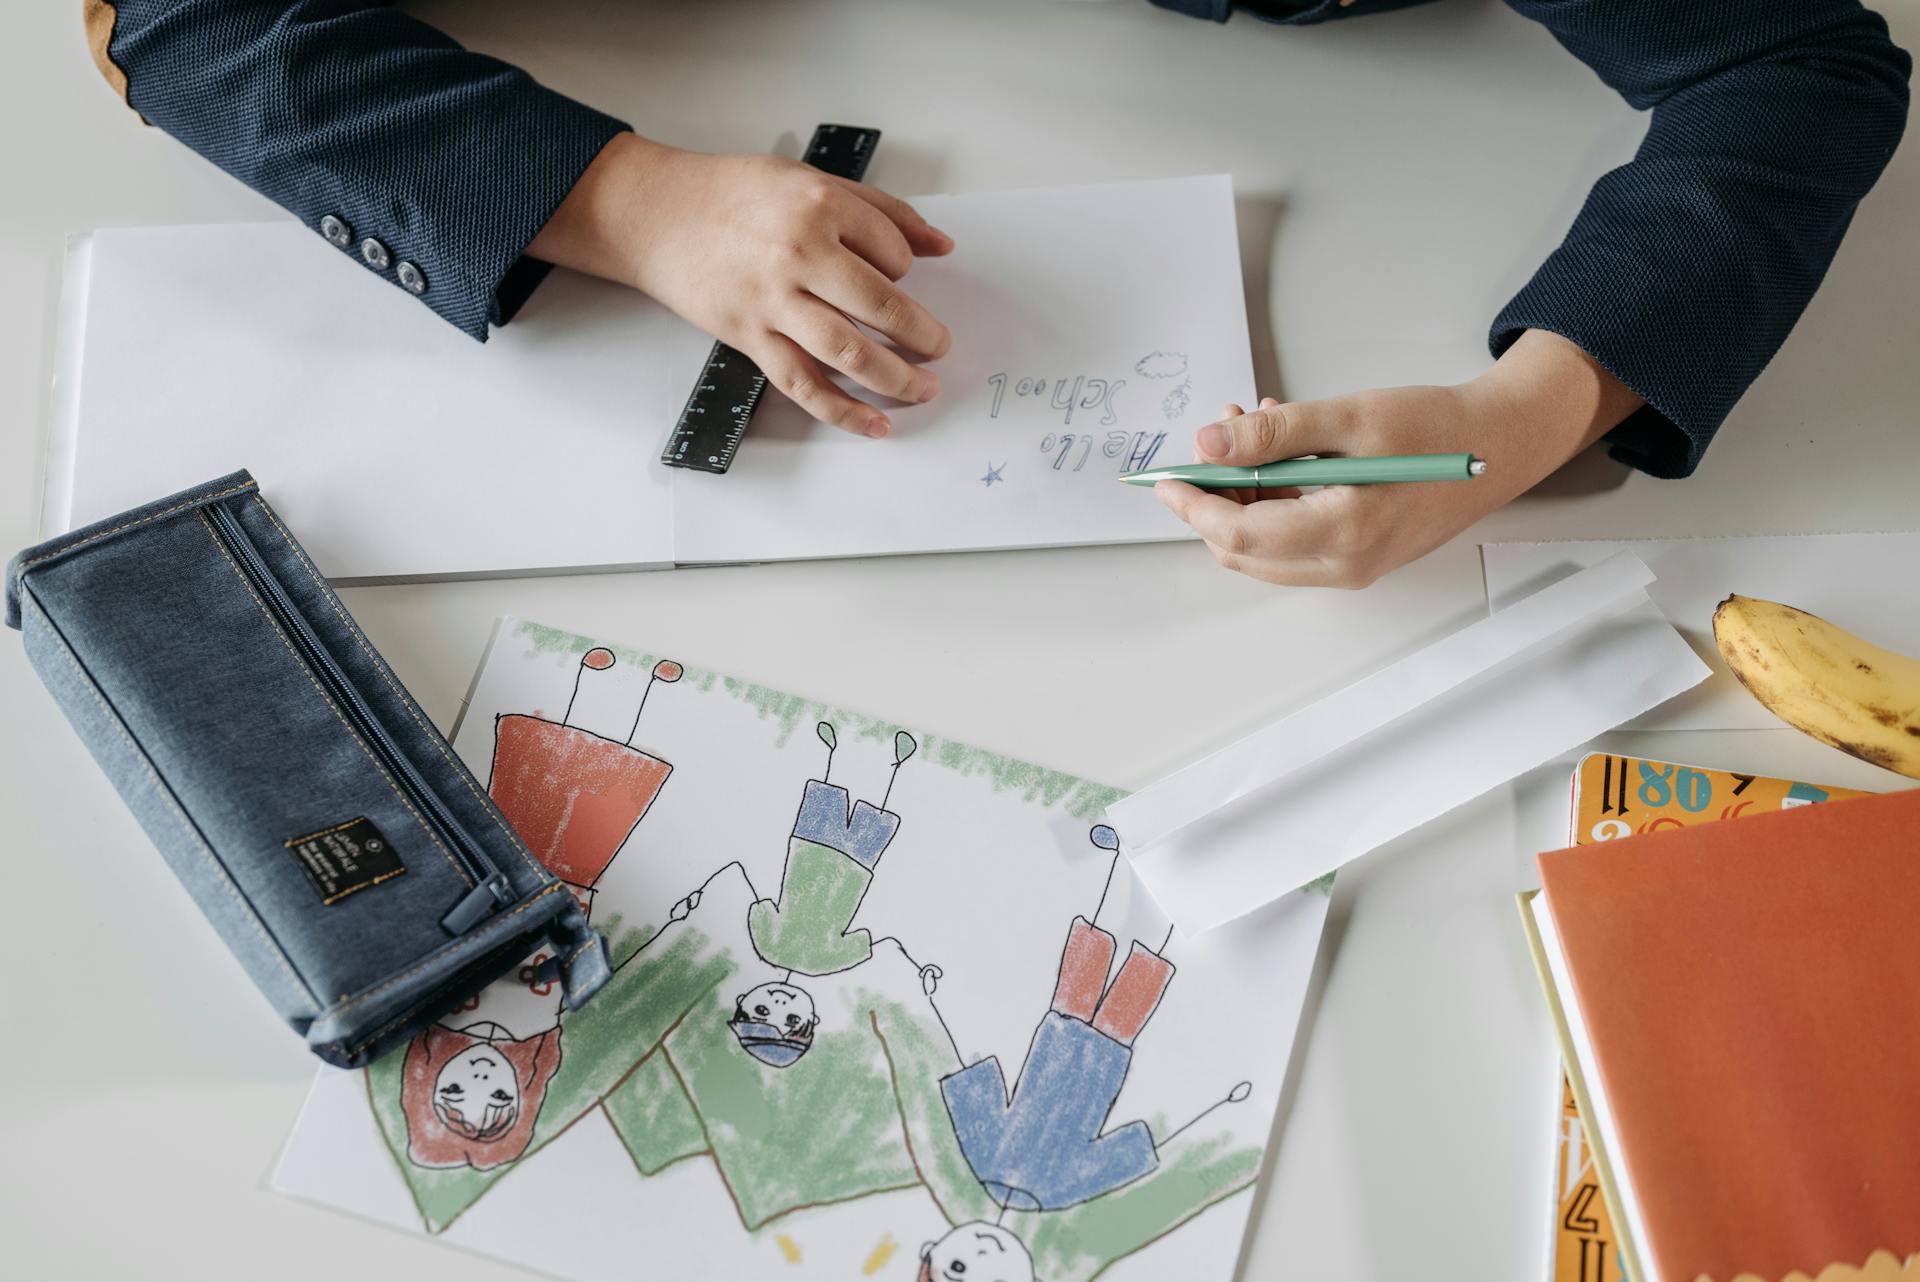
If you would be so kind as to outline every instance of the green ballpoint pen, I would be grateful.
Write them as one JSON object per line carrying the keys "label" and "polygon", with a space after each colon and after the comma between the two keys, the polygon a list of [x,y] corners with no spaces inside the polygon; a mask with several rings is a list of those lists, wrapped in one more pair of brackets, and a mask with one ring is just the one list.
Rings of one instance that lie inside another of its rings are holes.
{"label": "green ballpoint pen", "polygon": [[1283,460],[1248,468],[1209,464],[1173,465],[1124,474],[1117,479],[1127,484],[1150,486],[1161,480],[1178,480],[1204,489],[1269,488],[1300,486],[1364,485],[1470,479],[1486,474],[1487,462],[1465,453],[1362,457],[1318,457]]}

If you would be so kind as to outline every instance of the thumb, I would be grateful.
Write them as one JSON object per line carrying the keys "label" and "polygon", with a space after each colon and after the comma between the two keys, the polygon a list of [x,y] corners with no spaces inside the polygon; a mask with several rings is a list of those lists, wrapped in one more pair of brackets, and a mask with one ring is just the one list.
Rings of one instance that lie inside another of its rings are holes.
{"label": "thumb", "polygon": [[1258,409],[1204,427],[1196,434],[1195,447],[1205,462],[1234,466],[1251,466],[1316,453],[1330,447],[1331,442],[1323,440],[1321,416],[1312,404],[1275,404],[1268,402]]}

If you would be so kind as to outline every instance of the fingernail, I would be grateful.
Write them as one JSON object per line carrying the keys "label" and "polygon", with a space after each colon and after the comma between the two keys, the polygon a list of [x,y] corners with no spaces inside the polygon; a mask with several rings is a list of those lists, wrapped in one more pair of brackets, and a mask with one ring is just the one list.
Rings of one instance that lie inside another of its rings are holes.
{"label": "fingernail", "polygon": [[918,396],[918,402],[924,404],[931,401],[936,395],[938,391],[938,381],[930,381]]}
{"label": "fingernail", "polygon": [[940,228],[929,225],[928,230],[940,241],[951,247],[955,243],[953,237]]}
{"label": "fingernail", "polygon": [[1231,446],[1231,435],[1223,424],[1214,423],[1202,428],[1196,437],[1196,445],[1202,453],[1209,457],[1219,457],[1227,453]]}
{"label": "fingernail", "polygon": [[890,419],[884,414],[877,413],[869,419],[865,430],[868,436],[875,439],[887,437],[891,429]]}

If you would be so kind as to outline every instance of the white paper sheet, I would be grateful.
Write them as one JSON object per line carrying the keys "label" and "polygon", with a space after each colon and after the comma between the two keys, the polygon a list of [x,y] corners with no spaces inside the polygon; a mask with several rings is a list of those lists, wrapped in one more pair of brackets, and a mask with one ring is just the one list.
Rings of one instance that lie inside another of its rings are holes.
{"label": "white paper sheet", "polygon": [[677,560],[696,562],[1188,538],[1190,532],[1146,492],[1115,483],[1120,472],[1191,457],[1193,431],[1216,418],[1223,402],[1255,403],[1230,180],[1221,176],[1005,193],[919,197],[915,207],[957,239],[954,255],[917,263],[908,279],[911,292],[954,331],[953,351],[931,366],[941,376],[941,395],[928,406],[888,407],[895,429],[886,441],[867,441],[806,419],[790,402],[770,397],[729,475],[683,474],[677,478]]}
{"label": "white paper sheet", "polygon": [[[616,646],[611,668],[582,667],[589,639],[510,619],[496,633],[453,745],[551,865],[562,850],[621,966],[594,1003],[569,1013],[529,969],[501,980],[405,1052],[428,1066],[409,1077],[400,1054],[357,1074],[323,1069],[272,1179],[275,1188],[583,1282],[650,1276],[821,1279],[918,1277],[921,1246],[984,1220],[1020,1240],[1046,1282],[1164,1278],[1224,1282],[1232,1276],[1326,914],[1326,889],[1306,889],[1206,939],[1167,941],[1169,924],[1094,828],[1114,790],[919,732],[903,764],[897,725],[690,667],[669,684],[653,656]],[[435,1083],[449,1035],[464,1047],[484,1020],[510,1035],[487,1045],[514,1068],[520,1113],[499,1132],[458,1142],[426,1090],[409,1100],[406,1082]],[[1057,979],[1077,917],[1111,933],[1114,951],[1073,972],[1084,999],[1140,969],[1135,943],[1173,968],[1158,1004],[1132,980],[1072,1031],[1083,1061],[1034,1051],[1037,1029],[1056,1025]],[[959,1116],[992,1132],[1004,1098],[986,1090],[957,1115],[945,1083],[995,1057],[1008,1091],[1065,1089],[1079,1110],[1032,1105],[983,1151],[1046,1209],[1000,1209],[958,1138]],[[732,1028],[739,997],[766,981],[803,989],[818,1020],[804,1052],[785,1064],[762,1062]],[[879,841],[804,828],[796,813],[822,779],[869,805],[899,825]],[[1125,1169],[1140,1134],[1107,1143],[1137,1119],[1150,1125],[1147,1170]],[[1135,1021],[1130,1050],[1093,1027],[1108,1018]],[[553,1037],[557,1069],[515,1050]],[[815,722],[836,727],[831,753]]]}
{"label": "white paper sheet", "polygon": [[1642,558],[1658,577],[1648,593],[1713,671],[1706,683],[1630,722],[1628,728],[1650,730],[1777,729],[1783,724],[1741,688],[1718,655],[1710,626],[1715,608],[1729,593],[1780,601],[1824,617],[1890,650],[1920,653],[1920,594],[1908,589],[1920,574],[1920,532],[1714,538],[1486,544],[1482,548],[1490,610],[1498,610],[1543,586],[1627,549]]}
{"label": "white paper sheet", "polygon": [[1183,933],[1195,934],[1228,922],[1697,684],[1708,672],[1645,594],[1651,573],[1628,553],[1554,585],[1232,745],[1116,803],[1108,811],[1137,874]]}
{"label": "white paper sheet", "polygon": [[656,452],[706,346],[677,317],[631,292],[569,273],[554,273],[515,321],[479,345],[297,224],[274,223],[99,231],[93,238],[66,519],[79,525],[234,469],[249,467],[328,577],[350,580],[532,572],[557,568],[656,565],[672,562],[670,479]]}
{"label": "white paper sheet", "polygon": [[475,343],[305,228],[291,223],[101,230],[71,260],[59,378],[75,392],[55,421],[45,511],[50,534],[244,466],[250,469],[333,580],[434,578],[706,562],[1076,544],[1190,537],[1150,494],[1114,483],[1126,467],[1190,457],[1192,430],[1254,391],[1229,179],[1217,177],[919,199],[918,206],[960,242],[951,258],[917,263],[908,284],[955,332],[954,352],[937,364],[945,393],[928,407],[892,407],[894,436],[875,443],[809,421],[776,393],[765,400],[729,476],[666,469],[657,460],[711,341],[637,293],[558,271],[486,345]]}

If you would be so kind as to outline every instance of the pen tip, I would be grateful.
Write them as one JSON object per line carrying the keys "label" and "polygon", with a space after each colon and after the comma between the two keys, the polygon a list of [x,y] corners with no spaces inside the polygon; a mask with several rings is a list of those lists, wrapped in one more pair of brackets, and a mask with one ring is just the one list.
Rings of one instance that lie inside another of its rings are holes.
{"label": "pen tip", "polygon": [[1485,460],[1475,458],[1470,460],[1468,467],[1469,474],[1473,476],[1481,476],[1487,473],[1488,465]]}

